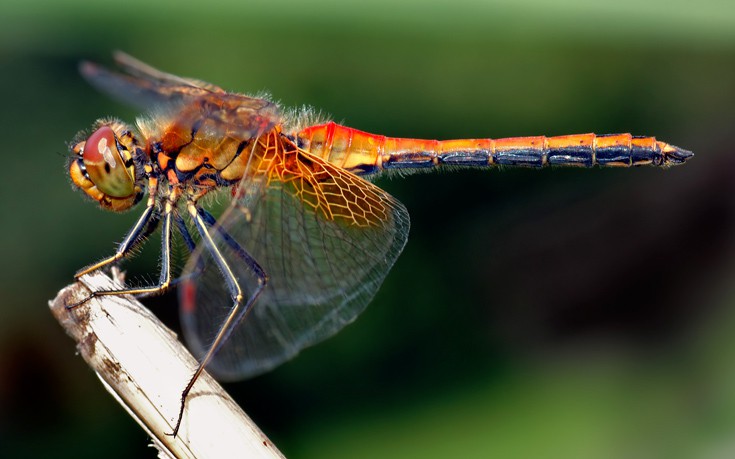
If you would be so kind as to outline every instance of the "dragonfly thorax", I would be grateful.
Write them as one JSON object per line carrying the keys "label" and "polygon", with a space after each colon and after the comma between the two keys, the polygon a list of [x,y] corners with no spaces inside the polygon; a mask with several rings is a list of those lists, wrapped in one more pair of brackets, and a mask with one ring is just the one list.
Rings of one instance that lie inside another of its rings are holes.
{"label": "dragonfly thorax", "polygon": [[139,180],[133,155],[140,154],[141,150],[134,135],[126,125],[116,120],[101,120],[95,124],[93,133],[84,140],[74,143],[71,148],[73,153],[68,166],[71,179],[75,186],[100,204],[103,208],[114,211],[125,211],[135,204],[143,197],[143,182]]}

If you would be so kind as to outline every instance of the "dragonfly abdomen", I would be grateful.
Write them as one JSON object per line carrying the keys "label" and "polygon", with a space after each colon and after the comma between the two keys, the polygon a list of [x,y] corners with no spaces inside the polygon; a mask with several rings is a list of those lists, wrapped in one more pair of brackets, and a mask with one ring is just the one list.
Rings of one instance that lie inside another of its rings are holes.
{"label": "dragonfly abdomen", "polygon": [[575,166],[579,167],[606,166],[628,167],[632,166],[649,165],[661,166],[667,164],[668,154],[675,153],[682,154],[683,150],[658,141],[653,137],[633,136],[629,134],[598,135],[594,134],[581,134],[552,137],[539,136],[496,139],[473,139],[438,141],[432,141],[409,139],[386,139],[381,164],[383,169],[412,169],[447,166],[482,167],[507,166],[518,167]]}
{"label": "dragonfly abdomen", "polygon": [[550,137],[541,136],[492,139],[428,140],[380,136],[331,123],[309,127],[298,134],[300,142],[307,151],[343,168],[360,175],[393,170],[411,171],[446,166],[473,167],[515,166],[524,167],[568,166],[591,167],[596,165],[625,167],[645,165],[664,166],[683,162],[693,154],[653,138],[628,134],[611,134],[607,135],[585,134]]}

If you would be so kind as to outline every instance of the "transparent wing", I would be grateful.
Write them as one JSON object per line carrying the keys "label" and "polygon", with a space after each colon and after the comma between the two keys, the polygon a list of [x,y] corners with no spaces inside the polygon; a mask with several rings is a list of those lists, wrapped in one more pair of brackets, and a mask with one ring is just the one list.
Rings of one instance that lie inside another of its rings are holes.
{"label": "transparent wing", "polygon": [[161,71],[121,51],[115,51],[112,56],[119,67],[129,74],[143,80],[147,80],[155,83],[160,87],[179,87],[181,92],[192,91],[196,92],[196,89],[201,89],[215,93],[225,93],[225,90],[213,84],[195,79],[181,77]]}
{"label": "transparent wing", "polygon": [[[241,197],[221,216],[218,225],[261,264],[270,280],[250,313],[237,327],[208,368],[221,378],[240,379],[260,374],[295,356],[301,349],[326,339],[354,320],[364,309],[376,292],[404,246],[408,236],[409,218],[404,206],[377,186],[306,153],[299,151],[287,156],[281,167],[271,168],[270,174],[254,174],[244,180],[238,192]],[[180,292],[181,315],[186,339],[194,353],[202,357],[232,307],[232,302],[219,272],[201,243],[188,262]],[[212,231],[216,243],[234,272],[247,298],[255,289],[257,278],[215,227]]]}
{"label": "transparent wing", "polygon": [[254,137],[273,128],[279,122],[280,117],[277,105],[267,100],[227,92],[212,84],[197,80],[175,76],[158,70],[124,53],[118,52],[113,57],[124,73],[115,72],[90,62],[83,62],[80,66],[80,72],[90,84],[123,103],[150,111],[158,110],[170,113],[180,113],[183,119],[174,121],[184,125],[193,123],[201,117],[213,120],[222,135],[236,135],[245,139]]}

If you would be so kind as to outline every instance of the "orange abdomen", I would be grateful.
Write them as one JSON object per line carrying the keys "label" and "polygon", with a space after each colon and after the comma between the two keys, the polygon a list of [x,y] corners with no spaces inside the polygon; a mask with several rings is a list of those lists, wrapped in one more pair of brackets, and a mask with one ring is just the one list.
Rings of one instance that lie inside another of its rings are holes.
{"label": "orange abdomen", "polygon": [[595,165],[625,167],[643,165],[665,166],[682,162],[692,156],[690,152],[657,140],[653,137],[634,136],[630,134],[617,134],[607,135],[585,134],[550,137],[541,136],[494,139],[426,140],[388,137],[376,135],[331,123],[308,127],[297,134],[300,146],[312,154],[359,175],[364,175],[395,169],[406,171],[444,166],[491,167],[498,165],[535,167],[554,166],[572,166],[591,167]]}

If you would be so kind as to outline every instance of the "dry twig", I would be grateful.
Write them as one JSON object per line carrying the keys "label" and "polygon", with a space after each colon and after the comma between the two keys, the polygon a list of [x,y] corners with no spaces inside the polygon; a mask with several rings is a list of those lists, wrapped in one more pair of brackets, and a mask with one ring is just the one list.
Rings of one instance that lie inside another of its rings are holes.
{"label": "dry twig", "polygon": [[82,277],[81,282],[64,288],[50,304],[52,312],[68,333],[77,343],[77,348],[84,359],[95,372],[108,390],[128,412],[151,436],[162,457],[191,458],[226,458],[240,457],[283,458],[279,451],[211,376],[205,373],[198,379],[187,400],[180,431],[176,437],[171,436],[180,409],[180,394],[198,364],[172,332],[136,300],[130,297],[106,296],[95,298],[72,310],[67,310],[65,306],[81,299],[92,290],[108,290],[122,288],[119,283],[100,273]]}

